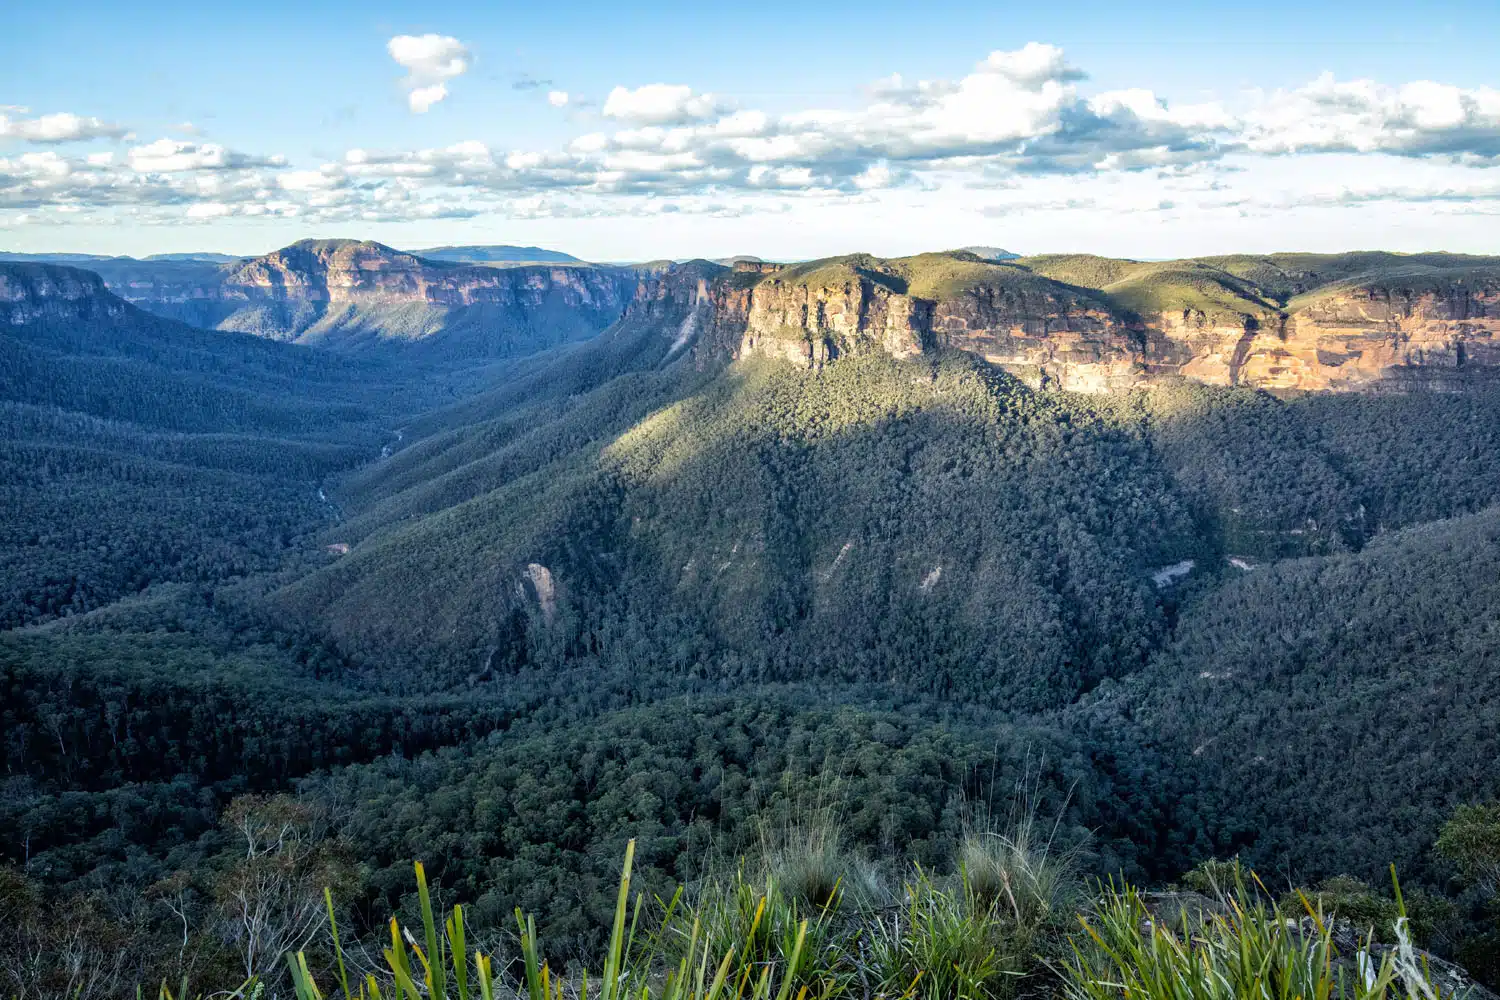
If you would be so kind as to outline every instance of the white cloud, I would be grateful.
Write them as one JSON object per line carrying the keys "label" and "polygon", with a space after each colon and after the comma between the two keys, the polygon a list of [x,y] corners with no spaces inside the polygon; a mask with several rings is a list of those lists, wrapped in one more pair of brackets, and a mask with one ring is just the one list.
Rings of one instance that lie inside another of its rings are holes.
{"label": "white cloud", "polygon": [[632,89],[616,86],[608,95],[602,110],[605,116],[643,125],[679,125],[709,119],[727,109],[713,94],[696,94],[690,86],[655,83]]}
{"label": "white cloud", "polygon": [[197,144],[167,139],[162,139],[148,144],[131,148],[126,155],[131,168],[140,173],[170,173],[200,171],[243,170],[259,167],[278,167],[285,164],[285,158],[278,156],[262,157],[241,153],[216,144]]}
{"label": "white cloud", "polygon": [[[1297,90],[1245,95],[1233,102],[1176,103],[1142,87],[1086,93],[1083,73],[1055,46],[1036,44],[992,53],[956,79],[913,80],[894,74],[871,85],[854,107],[802,107],[774,115],[675,84],[613,89],[603,107],[605,126],[550,149],[507,149],[472,140],[421,149],[352,149],[332,162],[287,164],[284,158],[240,152],[217,144],[165,139],[72,158],[48,149],[0,160],[0,212],[45,216],[66,211],[104,221],[126,213],[139,222],[274,216],[320,221],[391,221],[492,215],[533,218],[688,215],[743,216],[833,205],[908,206],[917,219],[924,203],[975,217],[1027,218],[1038,212],[1159,219],[1194,212],[1223,221],[1274,212],[1338,209],[1373,202],[1456,212],[1465,204],[1495,205],[1496,172],[1476,168],[1500,162],[1500,92],[1425,82],[1391,85],[1322,77]],[[411,109],[423,112],[447,96],[447,81],[468,69],[470,54],[456,39],[433,35],[392,39],[391,54],[406,70]],[[551,90],[547,98],[554,107],[585,107],[576,94]]]}
{"label": "white cloud", "polygon": [[435,104],[440,102],[448,96],[446,85],[439,83],[412,89],[408,95],[409,108],[415,113],[425,113]]}
{"label": "white cloud", "polygon": [[185,214],[188,219],[204,219],[219,218],[232,214],[232,209],[226,204],[215,202],[201,202],[188,207]]}
{"label": "white cloud", "polygon": [[1055,46],[1032,41],[1026,44],[1022,49],[1013,51],[994,50],[977,68],[980,72],[998,74],[1020,86],[1029,88],[1038,86],[1046,82],[1071,82],[1083,79],[1087,75],[1066,63],[1063,50]]}
{"label": "white cloud", "polygon": [[[0,139],[13,138],[40,144],[55,144],[101,138],[117,139],[125,136],[128,130],[95,117],[85,117],[70,113],[52,113],[33,118],[13,118],[0,113]],[[4,110],[25,114],[25,109],[12,106]]]}
{"label": "white cloud", "polygon": [[387,46],[390,56],[408,72],[402,83],[407,90],[409,107],[415,113],[424,113],[448,96],[446,82],[467,72],[472,56],[468,49],[457,38],[428,33],[420,36],[399,35],[390,39]]}
{"label": "white cloud", "polygon": [[326,191],[341,187],[347,183],[344,172],[336,165],[318,170],[309,170],[289,171],[281,174],[276,178],[277,184],[282,190],[292,192],[303,192]]}
{"label": "white cloud", "polygon": [[1500,91],[1487,86],[1469,90],[1430,81],[1418,81],[1399,86],[1384,85],[1368,79],[1340,82],[1326,73],[1305,86],[1291,91],[1278,91],[1246,117],[1245,139],[1250,150],[1271,154],[1345,151],[1367,153],[1377,152],[1408,156],[1454,156],[1500,164]]}

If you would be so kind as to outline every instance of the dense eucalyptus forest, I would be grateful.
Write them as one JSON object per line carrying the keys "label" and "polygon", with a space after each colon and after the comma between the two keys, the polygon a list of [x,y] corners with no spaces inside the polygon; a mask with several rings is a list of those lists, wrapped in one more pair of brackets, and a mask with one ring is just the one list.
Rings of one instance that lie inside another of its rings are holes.
{"label": "dense eucalyptus forest", "polygon": [[820,829],[874,886],[904,864],[951,871],[975,827],[1036,816],[1085,879],[1112,876],[1161,887],[1235,857],[1277,895],[1299,887],[1350,908],[1394,906],[1388,866],[1397,866],[1423,946],[1497,982],[1500,767],[1500,380],[1456,392],[1282,393],[1167,379],[1152,389],[1089,396],[1033,386],[965,351],[850,355],[813,368],[681,344],[688,324],[629,314],[596,337],[519,356],[456,359],[451,352],[342,352],[197,329],[121,304],[87,315],[50,315],[0,330],[0,997],[133,995],[134,984],[191,979],[195,992],[283,973],[283,952],[309,946],[331,888],[346,940],[375,939],[391,912],[420,921],[413,860],[445,904],[464,903],[471,934],[504,944],[522,907],[561,967],[606,938],[626,842],[633,840],[636,885],[666,898],[765,846],[769,831]]}

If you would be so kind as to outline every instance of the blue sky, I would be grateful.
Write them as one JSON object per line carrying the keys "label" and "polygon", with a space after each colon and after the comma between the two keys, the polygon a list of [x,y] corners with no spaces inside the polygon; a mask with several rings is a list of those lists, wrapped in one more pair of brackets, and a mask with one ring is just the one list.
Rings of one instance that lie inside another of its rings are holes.
{"label": "blue sky", "polygon": [[1138,256],[1300,248],[1500,250],[1500,71],[1493,57],[1500,3],[1262,3],[1257,5],[1072,3],[423,4],[261,3],[255,5],[149,4],[25,5],[8,13],[0,57],[0,248],[139,254],[194,249],[260,252],[304,236],[366,236],[409,248],[448,242],[533,242],[600,259],[751,253],[784,258],[863,250],[895,254],[979,242],[1030,251],[1083,250]]}

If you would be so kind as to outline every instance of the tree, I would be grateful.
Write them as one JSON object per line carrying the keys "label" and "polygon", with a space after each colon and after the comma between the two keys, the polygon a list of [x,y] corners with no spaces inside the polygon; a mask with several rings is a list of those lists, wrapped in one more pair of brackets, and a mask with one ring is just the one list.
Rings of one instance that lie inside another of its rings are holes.
{"label": "tree", "polygon": [[1435,846],[1439,855],[1456,864],[1466,879],[1492,895],[1500,890],[1500,800],[1491,803],[1459,806],[1453,815],[1443,826]]}
{"label": "tree", "polygon": [[245,854],[224,872],[214,887],[225,941],[240,957],[245,977],[264,976],[279,969],[284,955],[306,948],[323,926],[325,886],[340,891],[352,881],[350,869],[341,858],[336,845],[325,840],[326,826],[319,811],[284,794],[270,797],[242,796],[233,800],[223,815],[223,826],[240,836]]}

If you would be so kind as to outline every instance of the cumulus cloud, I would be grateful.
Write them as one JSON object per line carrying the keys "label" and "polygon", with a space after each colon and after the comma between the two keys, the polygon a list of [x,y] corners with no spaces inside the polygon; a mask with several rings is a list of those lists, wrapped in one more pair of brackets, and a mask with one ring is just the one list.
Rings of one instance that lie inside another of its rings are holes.
{"label": "cumulus cloud", "polygon": [[996,50],[977,66],[979,71],[1000,75],[1023,87],[1034,87],[1049,81],[1072,82],[1085,79],[1087,75],[1066,63],[1063,50],[1053,45],[1029,41],[1021,50],[1010,51]]}
{"label": "cumulus cloud", "polygon": [[[123,138],[129,130],[95,117],[85,117],[70,113],[52,113],[33,118],[15,117],[0,113],[0,139],[12,138],[39,144],[56,144],[100,138]],[[27,109],[9,106],[6,110],[25,114]]]}
{"label": "cumulus cloud", "polygon": [[151,143],[131,148],[126,155],[131,168],[140,173],[173,173],[199,171],[245,170],[257,167],[279,167],[285,165],[285,157],[277,156],[262,157],[238,152],[217,144],[198,144],[167,139],[162,139]]}
{"label": "cumulus cloud", "polygon": [[1277,92],[1246,117],[1246,146],[1257,152],[1275,154],[1318,152],[1386,153],[1413,157],[1450,156],[1500,164],[1500,91],[1486,86],[1470,90],[1429,81],[1419,81],[1393,87],[1370,80],[1339,82],[1326,73],[1300,89]]}
{"label": "cumulus cloud", "polygon": [[570,96],[568,92],[559,90],[550,90],[547,95],[547,99],[549,104],[554,107],[563,107],[569,104],[570,100]]}
{"label": "cumulus cloud", "polygon": [[644,85],[634,89],[617,86],[608,95],[602,110],[604,116],[642,125],[679,125],[706,120],[726,110],[724,104],[713,94],[696,94],[690,86],[657,83]]}
{"label": "cumulus cloud", "polygon": [[628,126],[615,132],[581,135],[567,149],[597,168],[614,190],[721,187],[857,193],[909,182],[923,172],[965,168],[1047,173],[1173,167],[1216,160],[1224,154],[1233,119],[1217,105],[1172,106],[1148,91],[1121,91],[1085,100],[1076,88],[1084,76],[1056,47],[1033,43],[1019,50],[993,52],[962,79],[907,81],[897,73],[868,87],[869,103],[861,109],[811,109],[775,116],[752,110],[728,112],[721,100],[683,86],[651,85],[634,90],[614,89],[603,112]]}
{"label": "cumulus cloud", "polygon": [[457,38],[429,33],[420,36],[400,35],[391,38],[387,45],[388,52],[395,62],[408,72],[402,83],[407,91],[409,108],[415,113],[424,113],[448,96],[446,82],[467,72],[472,57],[468,49]]}

